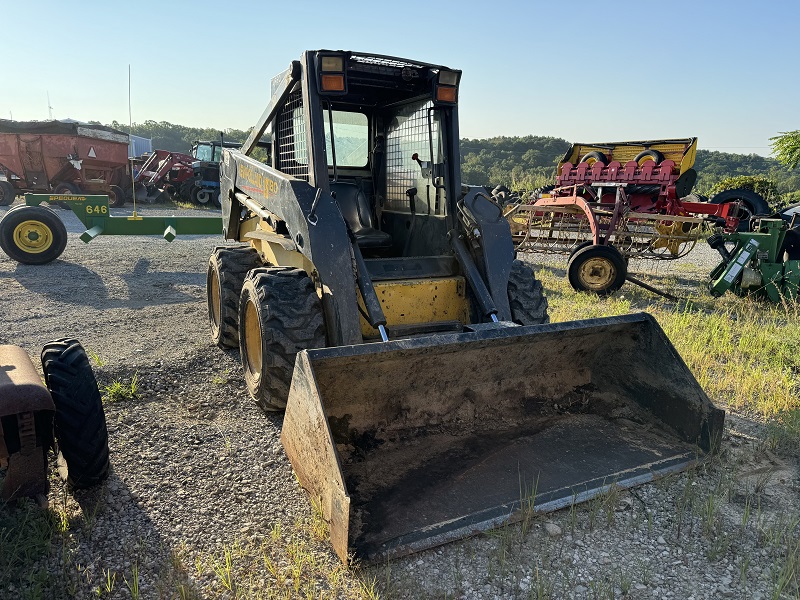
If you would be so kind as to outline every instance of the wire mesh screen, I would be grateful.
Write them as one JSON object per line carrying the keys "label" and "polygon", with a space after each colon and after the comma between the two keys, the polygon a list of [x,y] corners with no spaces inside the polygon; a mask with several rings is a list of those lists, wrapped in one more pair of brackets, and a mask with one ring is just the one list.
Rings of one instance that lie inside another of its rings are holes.
{"label": "wire mesh screen", "polygon": [[[411,188],[418,188],[417,212],[427,212],[431,214],[444,214],[444,203],[437,200],[434,206],[420,206],[428,203],[428,195],[424,192],[431,183],[429,179],[424,178],[419,163],[412,157],[416,154],[420,161],[441,162],[437,157],[431,157],[431,133],[435,152],[440,152],[439,125],[438,119],[431,115],[430,130],[428,115],[433,102],[427,101],[401,108],[390,124],[386,140],[386,200],[385,209],[402,212],[410,212],[409,199],[405,192]],[[431,197],[430,202],[435,202]]]}
{"label": "wire mesh screen", "polygon": [[291,176],[308,181],[309,177],[308,166],[308,158],[305,123],[301,91],[291,93],[277,120],[277,135],[278,169]]}

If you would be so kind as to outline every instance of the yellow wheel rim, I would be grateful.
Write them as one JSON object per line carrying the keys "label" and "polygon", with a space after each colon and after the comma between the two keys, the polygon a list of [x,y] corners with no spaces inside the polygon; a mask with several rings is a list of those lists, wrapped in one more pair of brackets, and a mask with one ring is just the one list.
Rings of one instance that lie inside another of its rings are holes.
{"label": "yellow wheel rim", "polygon": [[591,158],[587,158],[586,161],[585,161],[587,165],[591,166],[597,162],[597,159],[593,157],[589,157]]}
{"label": "yellow wheel rim", "polygon": [[221,312],[220,289],[217,269],[213,269],[212,272],[210,284],[211,312],[211,318],[212,324],[215,329],[219,329],[221,318]]}
{"label": "yellow wheel rim", "polygon": [[578,272],[578,276],[584,288],[593,291],[603,291],[609,289],[615,280],[617,275],[617,270],[611,261],[607,259],[599,257],[594,257],[585,261],[580,267]]}
{"label": "yellow wheel rim", "polygon": [[13,239],[16,246],[27,253],[36,254],[44,252],[52,246],[54,238],[53,232],[47,225],[40,221],[30,220],[21,223],[13,230]]}
{"label": "yellow wheel rim", "polygon": [[244,315],[245,322],[244,325],[244,351],[247,363],[247,370],[252,377],[256,378],[260,375],[262,362],[261,341],[261,333],[258,313],[252,300],[248,299]]}

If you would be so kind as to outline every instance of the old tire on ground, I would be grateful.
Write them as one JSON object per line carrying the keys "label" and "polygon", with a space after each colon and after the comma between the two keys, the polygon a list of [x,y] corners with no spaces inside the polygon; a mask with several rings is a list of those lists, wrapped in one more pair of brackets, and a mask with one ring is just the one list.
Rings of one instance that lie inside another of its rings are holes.
{"label": "old tire on ground", "polygon": [[249,271],[262,265],[258,252],[252,246],[230,247],[223,246],[215,248],[209,260],[207,272],[207,303],[212,340],[221,348],[239,348],[238,315],[239,301],[244,280]]}
{"label": "old tire on ground", "polygon": [[125,193],[121,187],[116,185],[111,185],[107,192],[109,200],[109,205],[112,207],[121,207],[125,205],[126,199]]}
{"label": "old tire on ground", "polygon": [[59,471],[73,489],[85,489],[96,485],[107,478],[110,466],[107,428],[100,393],[86,353],[79,342],[73,339],[61,339],[47,344],[42,351],[42,364],[46,384],[52,396],[56,409],[54,426],[59,458]]}
{"label": "old tire on ground", "polygon": [[592,166],[596,162],[600,162],[604,165],[607,165],[609,161],[607,157],[604,153],[597,151],[593,151],[588,153],[580,159],[579,163],[587,163]]}
{"label": "old tire on ground", "polygon": [[651,160],[657,165],[661,163],[665,159],[662,153],[656,150],[647,149],[643,151],[636,155],[634,161],[640,166]]}
{"label": "old tire on ground", "polygon": [[513,322],[522,325],[532,325],[549,323],[549,316],[547,312],[548,303],[544,293],[542,284],[535,276],[533,269],[525,263],[514,259],[509,277],[508,288],[508,296]]}
{"label": "old tire on ground", "polygon": [[738,201],[741,202],[739,216],[740,220],[738,231],[749,231],[752,217],[759,215],[768,215],[772,213],[768,204],[760,194],[748,189],[737,188],[723,191],[713,196],[709,201],[714,204],[724,204]]}
{"label": "old tire on ground", "polygon": [[62,221],[51,209],[39,206],[19,206],[9,211],[0,222],[0,248],[13,259],[24,264],[45,264],[54,260],[60,256],[67,244],[67,231]]}
{"label": "old tire on ground", "polygon": [[601,296],[609,294],[617,290],[624,284],[627,273],[627,266],[624,258],[620,252],[612,246],[602,245],[589,245],[575,252],[570,258],[568,265],[568,278],[571,285],[576,291],[585,291],[594,293]]}
{"label": "old tire on ground", "polygon": [[10,182],[6,181],[0,181],[0,206],[5,206],[9,205],[13,203],[16,197],[16,190]]}
{"label": "old tire on ground", "polygon": [[239,307],[239,329],[240,351],[248,391],[262,410],[266,412],[283,411],[286,405],[296,356],[300,350],[325,347],[326,339],[322,307],[313,283],[306,273],[299,269],[282,267],[256,269],[250,272],[244,282]]}

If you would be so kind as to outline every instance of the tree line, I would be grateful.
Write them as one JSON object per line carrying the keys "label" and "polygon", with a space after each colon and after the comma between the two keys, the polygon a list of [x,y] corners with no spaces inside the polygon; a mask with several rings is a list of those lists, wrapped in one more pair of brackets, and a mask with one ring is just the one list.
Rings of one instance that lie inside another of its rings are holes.
{"label": "tree line", "polygon": [[[554,183],[557,163],[571,145],[566,139],[544,136],[523,136],[519,137],[496,137],[484,139],[462,139],[460,145],[462,173],[462,181],[471,184],[493,186],[501,184],[513,190],[530,190]],[[800,202],[800,167],[789,168],[791,163],[782,164],[775,159],[754,154],[737,154],[699,149],[694,166],[699,175],[694,192],[709,195],[737,184],[769,191],[772,202],[779,203]],[[219,139],[220,131],[215,129],[191,127],[164,122],[147,121],[132,126],[131,134],[153,139],[153,148],[189,153],[192,141]],[[223,132],[226,141],[244,141],[249,131],[226,128]],[[128,131],[129,126],[114,121],[111,126],[122,131]],[[781,148],[776,146],[779,156]]]}

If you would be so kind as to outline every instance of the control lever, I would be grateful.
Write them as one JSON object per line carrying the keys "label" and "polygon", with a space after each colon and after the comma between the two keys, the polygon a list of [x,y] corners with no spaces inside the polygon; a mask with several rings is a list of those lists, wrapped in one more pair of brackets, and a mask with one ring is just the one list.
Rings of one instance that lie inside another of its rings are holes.
{"label": "control lever", "polygon": [[417,152],[412,155],[412,160],[416,161],[420,167],[422,176],[423,178],[430,179],[432,175],[432,170],[430,161],[421,161]]}
{"label": "control lever", "polygon": [[407,196],[408,196],[411,215],[411,220],[406,240],[403,251],[403,256],[408,256],[410,244],[414,229],[416,218],[416,207],[415,205],[417,192],[417,188],[411,188],[405,191]]}

